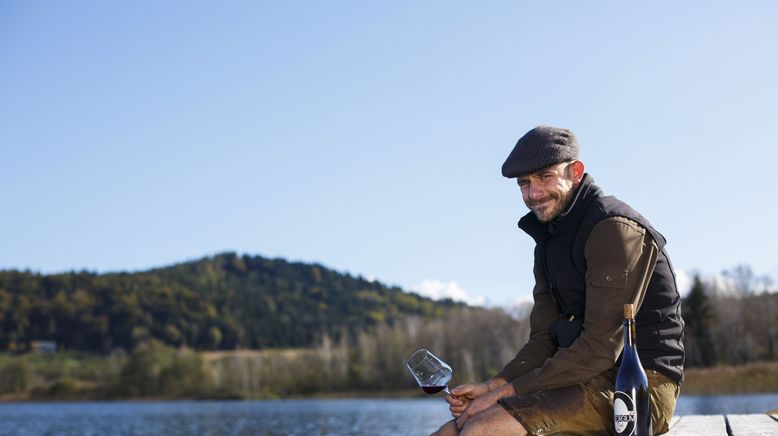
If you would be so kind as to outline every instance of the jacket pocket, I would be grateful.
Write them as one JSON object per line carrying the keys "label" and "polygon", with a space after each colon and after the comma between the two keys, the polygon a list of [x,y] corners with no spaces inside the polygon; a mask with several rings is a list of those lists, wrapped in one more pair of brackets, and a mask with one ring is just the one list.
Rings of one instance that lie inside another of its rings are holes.
{"label": "jacket pocket", "polygon": [[594,270],[590,275],[590,282],[593,286],[609,288],[624,288],[627,284],[627,274],[626,270],[609,267],[604,267]]}

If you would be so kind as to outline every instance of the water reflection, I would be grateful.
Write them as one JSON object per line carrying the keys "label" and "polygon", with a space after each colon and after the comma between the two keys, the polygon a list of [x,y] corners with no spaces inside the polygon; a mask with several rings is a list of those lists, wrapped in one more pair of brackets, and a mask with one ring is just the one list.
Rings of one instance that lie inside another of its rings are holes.
{"label": "water reflection", "polygon": [[372,400],[309,400],[232,402],[58,403],[6,404],[0,405],[0,435],[95,435],[118,434],[147,435],[319,435],[366,435],[428,434],[448,418],[447,405],[440,400]]}
{"label": "water reflection", "polygon": [[747,395],[733,395],[701,396],[681,395],[677,403],[675,413],[677,415],[689,415],[700,414],[704,415],[713,414],[742,414],[765,413],[771,410],[778,408],[778,394],[764,394],[754,395],[751,394]]}
{"label": "water reflection", "polygon": [[[439,396],[432,399],[403,399],[393,400],[371,399],[325,400],[175,402],[125,402],[0,404],[0,435],[105,435],[109,434],[146,435],[396,435],[428,434],[449,418],[447,406]],[[762,413],[778,407],[778,393],[765,395],[693,396],[682,395],[677,403],[676,414]]]}

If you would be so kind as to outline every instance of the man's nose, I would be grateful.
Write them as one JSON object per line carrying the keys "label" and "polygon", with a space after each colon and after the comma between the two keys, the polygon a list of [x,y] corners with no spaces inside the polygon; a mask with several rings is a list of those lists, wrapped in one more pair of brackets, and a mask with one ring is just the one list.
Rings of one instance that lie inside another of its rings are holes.
{"label": "man's nose", "polygon": [[536,184],[530,184],[529,188],[528,193],[530,199],[535,200],[539,199],[543,197],[543,190]]}

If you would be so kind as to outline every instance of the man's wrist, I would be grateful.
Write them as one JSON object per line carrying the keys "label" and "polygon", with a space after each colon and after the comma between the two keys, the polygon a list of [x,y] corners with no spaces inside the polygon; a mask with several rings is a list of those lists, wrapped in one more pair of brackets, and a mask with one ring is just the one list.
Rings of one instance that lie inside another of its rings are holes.
{"label": "man's wrist", "polygon": [[500,377],[494,377],[489,380],[486,383],[489,389],[489,391],[492,391],[497,389],[506,384],[508,384],[506,380]]}
{"label": "man's wrist", "polygon": [[506,382],[499,388],[500,392],[500,397],[514,396],[516,395],[516,391],[512,383],[508,383]]}

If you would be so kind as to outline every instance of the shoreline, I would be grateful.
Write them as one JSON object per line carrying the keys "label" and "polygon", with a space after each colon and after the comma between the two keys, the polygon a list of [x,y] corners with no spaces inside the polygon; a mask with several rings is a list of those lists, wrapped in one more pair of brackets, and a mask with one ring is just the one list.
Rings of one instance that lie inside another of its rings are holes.
{"label": "shoreline", "polygon": [[[406,400],[423,399],[444,401],[442,396],[437,395],[416,394],[411,391],[404,390],[400,391],[359,391],[337,392],[324,392],[308,395],[292,395],[284,397],[249,398],[226,398],[222,397],[204,398],[109,398],[102,397],[86,398],[26,398],[22,397],[14,398],[8,397],[0,398],[0,404],[35,404],[58,403],[151,403],[174,402],[208,402],[212,401],[225,402],[268,401],[326,400]],[[679,397],[690,397],[705,398],[703,397],[778,395],[778,391],[697,393],[687,392],[682,389]],[[778,408],[770,413],[778,413]]]}
{"label": "shoreline", "polygon": [[[324,393],[308,396],[291,396],[283,398],[248,398],[244,399],[232,398],[142,398],[94,399],[4,399],[0,400],[0,405],[20,404],[40,404],[119,403],[148,403],[203,402],[250,402],[254,401],[261,402],[319,400],[323,401],[340,400],[344,401],[355,400],[415,400],[419,399],[436,400],[435,396],[403,394],[394,395],[390,392],[383,392],[373,396],[370,392],[354,392],[350,393],[336,393],[332,395]],[[778,395],[778,391],[773,392],[733,393],[707,394],[694,394],[681,392],[679,398],[687,398],[692,397],[699,398],[725,396],[737,397],[742,396],[761,396]],[[765,413],[778,414],[778,408]],[[440,397],[436,399],[442,402],[444,398]]]}
{"label": "shoreline", "polygon": [[[237,351],[235,359],[222,361],[207,353],[165,350],[170,352],[166,359],[179,365],[173,367],[177,372],[169,371],[155,377],[146,370],[144,365],[132,367],[128,365],[128,356],[118,360],[113,357],[71,353],[59,353],[55,355],[0,355],[0,373],[6,381],[0,390],[0,403],[124,401],[190,401],[306,399],[398,399],[443,398],[440,394],[428,395],[412,385],[410,378],[394,377],[401,381],[399,389],[386,389],[386,383],[381,390],[349,389],[348,382],[327,386],[340,389],[326,390],[324,383],[310,383],[307,388],[292,378],[282,377],[276,371],[258,373],[257,361],[270,359],[277,353],[267,356],[261,352]],[[684,371],[685,379],[680,391],[682,396],[705,396],[778,393],[778,360],[737,365],[724,365],[706,368],[689,368]],[[220,384],[203,382],[218,370],[223,377],[232,377],[236,372],[233,366],[248,374],[249,378],[232,380],[222,377]],[[154,389],[138,389],[139,382],[154,383]],[[315,380],[316,368],[309,367],[308,379]],[[233,355],[222,351],[221,360]],[[157,358],[149,361],[158,362],[165,360]],[[301,352],[294,349],[285,353]],[[268,381],[278,382],[270,386]]]}

